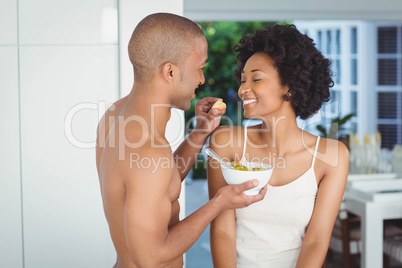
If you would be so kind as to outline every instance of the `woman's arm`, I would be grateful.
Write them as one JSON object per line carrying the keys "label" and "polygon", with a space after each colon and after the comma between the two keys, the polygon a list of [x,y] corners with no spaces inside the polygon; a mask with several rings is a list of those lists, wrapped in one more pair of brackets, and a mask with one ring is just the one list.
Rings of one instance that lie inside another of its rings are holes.
{"label": "woman's arm", "polygon": [[[321,139],[326,142],[320,143],[319,147],[324,149],[319,150],[316,165],[319,164],[324,171],[318,189],[314,210],[305,236],[302,245],[296,267],[299,268],[305,267],[312,268],[321,268],[327,252],[332,231],[339,209],[343,196],[346,184],[348,174],[349,158],[349,154],[348,150],[344,144],[335,140]],[[320,154],[320,151],[325,151],[325,154]]]}
{"label": "woman's arm", "polygon": [[[227,268],[236,267],[236,238],[235,215],[234,210],[227,210],[222,212],[211,222],[210,231],[210,239],[213,264],[215,268]],[[209,194],[211,199],[221,187],[227,185],[223,177],[219,163],[209,157],[207,171]],[[222,146],[218,146],[226,143],[224,141],[227,136],[227,131],[223,131],[223,128],[219,128],[211,137],[210,144],[210,148],[222,157],[228,157],[229,149]]]}

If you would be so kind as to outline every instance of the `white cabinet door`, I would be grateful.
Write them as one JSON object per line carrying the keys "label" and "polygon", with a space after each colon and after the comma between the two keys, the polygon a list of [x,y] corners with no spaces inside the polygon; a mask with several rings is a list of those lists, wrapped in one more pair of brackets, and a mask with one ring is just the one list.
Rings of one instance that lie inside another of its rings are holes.
{"label": "white cabinet door", "polygon": [[[24,203],[23,202],[24,230],[25,267],[30,268],[55,267],[60,268],[85,268],[89,267],[106,268],[112,267],[115,260],[115,251],[112,245],[106,220],[104,216],[95,162],[95,148],[84,149],[81,144],[89,144],[95,141],[97,124],[99,119],[97,105],[100,100],[110,104],[117,99],[118,91],[117,45],[111,46],[103,45],[89,46],[22,46],[20,55],[21,73],[21,121]],[[65,131],[65,120],[71,109],[80,105],[81,109],[75,112],[67,126],[72,128],[73,139],[68,140]]]}
{"label": "white cabinet door", "polygon": [[13,46],[7,47],[8,46],[0,47],[0,113],[1,117],[0,130],[0,194],[0,258],[2,267],[22,268],[23,263],[22,240],[21,197],[20,152],[19,137],[20,139],[19,118],[18,73],[18,56],[17,47]]}

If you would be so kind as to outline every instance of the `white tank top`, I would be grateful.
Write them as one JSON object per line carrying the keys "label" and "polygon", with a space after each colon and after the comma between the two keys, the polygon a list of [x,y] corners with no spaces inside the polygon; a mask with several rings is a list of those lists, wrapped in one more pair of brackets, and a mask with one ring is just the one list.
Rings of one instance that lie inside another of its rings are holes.
{"label": "white tank top", "polygon": [[[275,187],[268,184],[268,189],[264,199],[245,208],[235,210],[236,220],[236,232],[237,266],[239,268],[270,267],[279,268],[294,268],[298,258],[303,239],[313,211],[318,187],[315,176],[314,166],[319,140],[318,136],[311,166],[305,173],[295,180],[285,185]],[[244,161],[245,157],[247,138],[247,129],[245,126],[245,138],[242,161]]]}

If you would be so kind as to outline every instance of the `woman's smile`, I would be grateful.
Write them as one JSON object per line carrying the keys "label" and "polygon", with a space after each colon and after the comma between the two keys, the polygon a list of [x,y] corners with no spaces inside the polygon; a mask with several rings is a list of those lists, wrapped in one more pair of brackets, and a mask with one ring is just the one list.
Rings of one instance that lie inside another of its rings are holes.
{"label": "woman's smile", "polygon": [[258,99],[254,98],[245,98],[241,100],[243,101],[243,106],[244,107],[254,104],[258,102]]}

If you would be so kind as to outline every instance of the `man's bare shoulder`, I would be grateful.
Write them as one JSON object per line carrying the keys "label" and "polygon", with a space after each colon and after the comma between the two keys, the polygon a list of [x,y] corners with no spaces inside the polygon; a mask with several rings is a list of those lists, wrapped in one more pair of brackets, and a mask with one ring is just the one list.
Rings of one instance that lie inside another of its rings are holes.
{"label": "man's bare shoulder", "polygon": [[116,120],[114,125],[110,130],[105,138],[109,141],[104,143],[102,147],[98,145],[97,152],[98,169],[100,177],[110,176],[114,178],[118,177],[124,180],[147,176],[152,177],[159,172],[161,165],[165,173],[172,172],[174,166],[171,148],[167,141],[155,138],[150,132],[147,124],[140,120],[135,120],[129,121],[127,117],[122,117]]}
{"label": "man's bare shoulder", "polygon": [[117,123],[118,123],[118,119],[122,112],[122,108],[126,101],[126,97],[117,101],[109,106],[100,120],[97,127],[96,134],[96,154],[97,164],[98,168],[99,168],[102,157],[104,153],[109,154],[114,150],[106,150],[109,149],[115,149],[118,145],[119,129]]}
{"label": "man's bare shoulder", "polygon": [[102,134],[105,136],[114,125],[116,118],[118,118],[122,111],[122,108],[126,102],[127,97],[118,100],[109,106],[106,110],[99,122],[97,128],[97,135],[98,139],[102,138]]}

